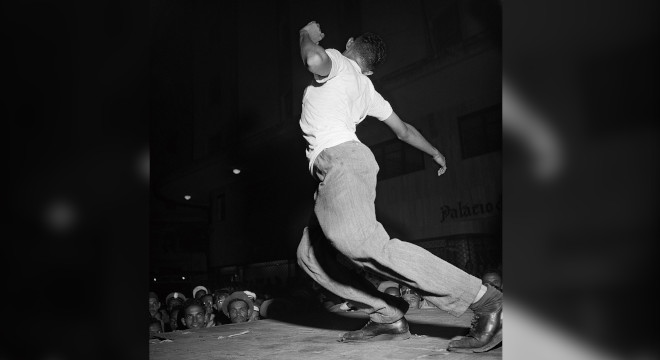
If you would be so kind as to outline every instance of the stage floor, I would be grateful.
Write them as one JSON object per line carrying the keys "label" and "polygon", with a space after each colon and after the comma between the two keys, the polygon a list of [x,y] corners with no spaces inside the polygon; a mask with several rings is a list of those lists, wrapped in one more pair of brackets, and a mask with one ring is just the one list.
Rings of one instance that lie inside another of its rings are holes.
{"label": "stage floor", "polygon": [[321,359],[362,359],[366,360],[385,359],[502,359],[502,344],[486,353],[474,354],[451,353],[446,351],[447,344],[455,336],[465,334],[470,325],[472,313],[469,311],[457,318],[437,309],[410,310],[406,316],[410,324],[411,338],[400,341],[388,341],[357,343],[343,343],[336,341],[343,332],[358,329],[366,323],[367,317],[360,313],[351,312],[338,314],[320,313],[308,313],[303,316],[261,320],[247,323],[224,325],[203,329],[182,331],[159,334],[165,340],[151,339],[149,346],[150,359],[156,360],[239,359],[289,360],[298,359],[312,360]]}

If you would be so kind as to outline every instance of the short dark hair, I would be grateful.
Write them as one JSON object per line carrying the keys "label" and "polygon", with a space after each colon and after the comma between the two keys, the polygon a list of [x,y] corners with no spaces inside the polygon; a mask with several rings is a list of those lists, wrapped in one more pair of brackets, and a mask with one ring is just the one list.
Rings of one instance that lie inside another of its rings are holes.
{"label": "short dark hair", "polygon": [[354,40],[354,49],[361,58],[363,63],[362,65],[367,69],[364,70],[372,71],[386,59],[387,53],[386,44],[379,35],[370,32],[366,32]]}
{"label": "short dark hair", "polygon": [[503,278],[502,273],[499,269],[495,268],[486,268],[484,272],[482,273],[482,277],[487,274],[492,273],[496,274],[497,275],[501,278]]}
{"label": "short dark hair", "polygon": [[202,302],[197,299],[191,298],[189,299],[187,299],[182,306],[183,311],[185,314],[185,312],[189,307],[193,306],[197,306],[201,307],[206,313],[206,309]]}

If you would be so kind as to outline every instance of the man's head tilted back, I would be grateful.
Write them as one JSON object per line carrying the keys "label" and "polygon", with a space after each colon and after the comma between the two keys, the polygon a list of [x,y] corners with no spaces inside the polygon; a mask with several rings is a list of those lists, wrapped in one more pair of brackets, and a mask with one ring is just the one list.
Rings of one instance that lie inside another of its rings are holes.
{"label": "man's head tilted back", "polygon": [[380,36],[373,33],[368,32],[361,35],[357,39],[350,38],[346,45],[346,50],[344,53],[345,56],[357,62],[362,69],[362,73],[366,75],[371,75],[378,65],[379,65],[386,59],[387,53],[386,45]]}

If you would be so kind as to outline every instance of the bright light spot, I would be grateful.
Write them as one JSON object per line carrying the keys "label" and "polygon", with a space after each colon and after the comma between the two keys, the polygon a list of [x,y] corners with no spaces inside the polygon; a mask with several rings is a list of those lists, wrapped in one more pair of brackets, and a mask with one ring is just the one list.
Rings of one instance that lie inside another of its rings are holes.
{"label": "bright light spot", "polygon": [[190,200],[191,198],[191,196],[189,195],[185,195],[184,198],[186,200]]}
{"label": "bright light spot", "polygon": [[233,173],[236,174],[240,174],[241,170],[236,168],[237,169],[233,169]]}
{"label": "bright light spot", "polygon": [[60,231],[67,231],[72,228],[76,221],[76,212],[70,202],[63,200],[57,200],[47,206],[45,217],[48,224],[53,230]]}
{"label": "bright light spot", "polygon": [[186,277],[182,276],[182,280],[185,280],[185,278]]}
{"label": "bright light spot", "polygon": [[157,280],[156,278],[153,279],[155,283]]}

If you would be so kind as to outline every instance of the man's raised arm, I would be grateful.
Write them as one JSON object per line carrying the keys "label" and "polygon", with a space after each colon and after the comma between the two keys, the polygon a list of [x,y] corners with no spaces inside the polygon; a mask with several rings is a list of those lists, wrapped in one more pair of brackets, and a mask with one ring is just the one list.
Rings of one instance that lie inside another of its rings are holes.
{"label": "man's raised arm", "polygon": [[323,39],[324,35],[321,31],[319,24],[314,21],[312,21],[302,28],[299,32],[300,37],[299,40],[301,57],[304,64],[310,72],[320,76],[326,76],[330,73],[332,66],[332,62],[326,53],[324,48],[317,44]]}

